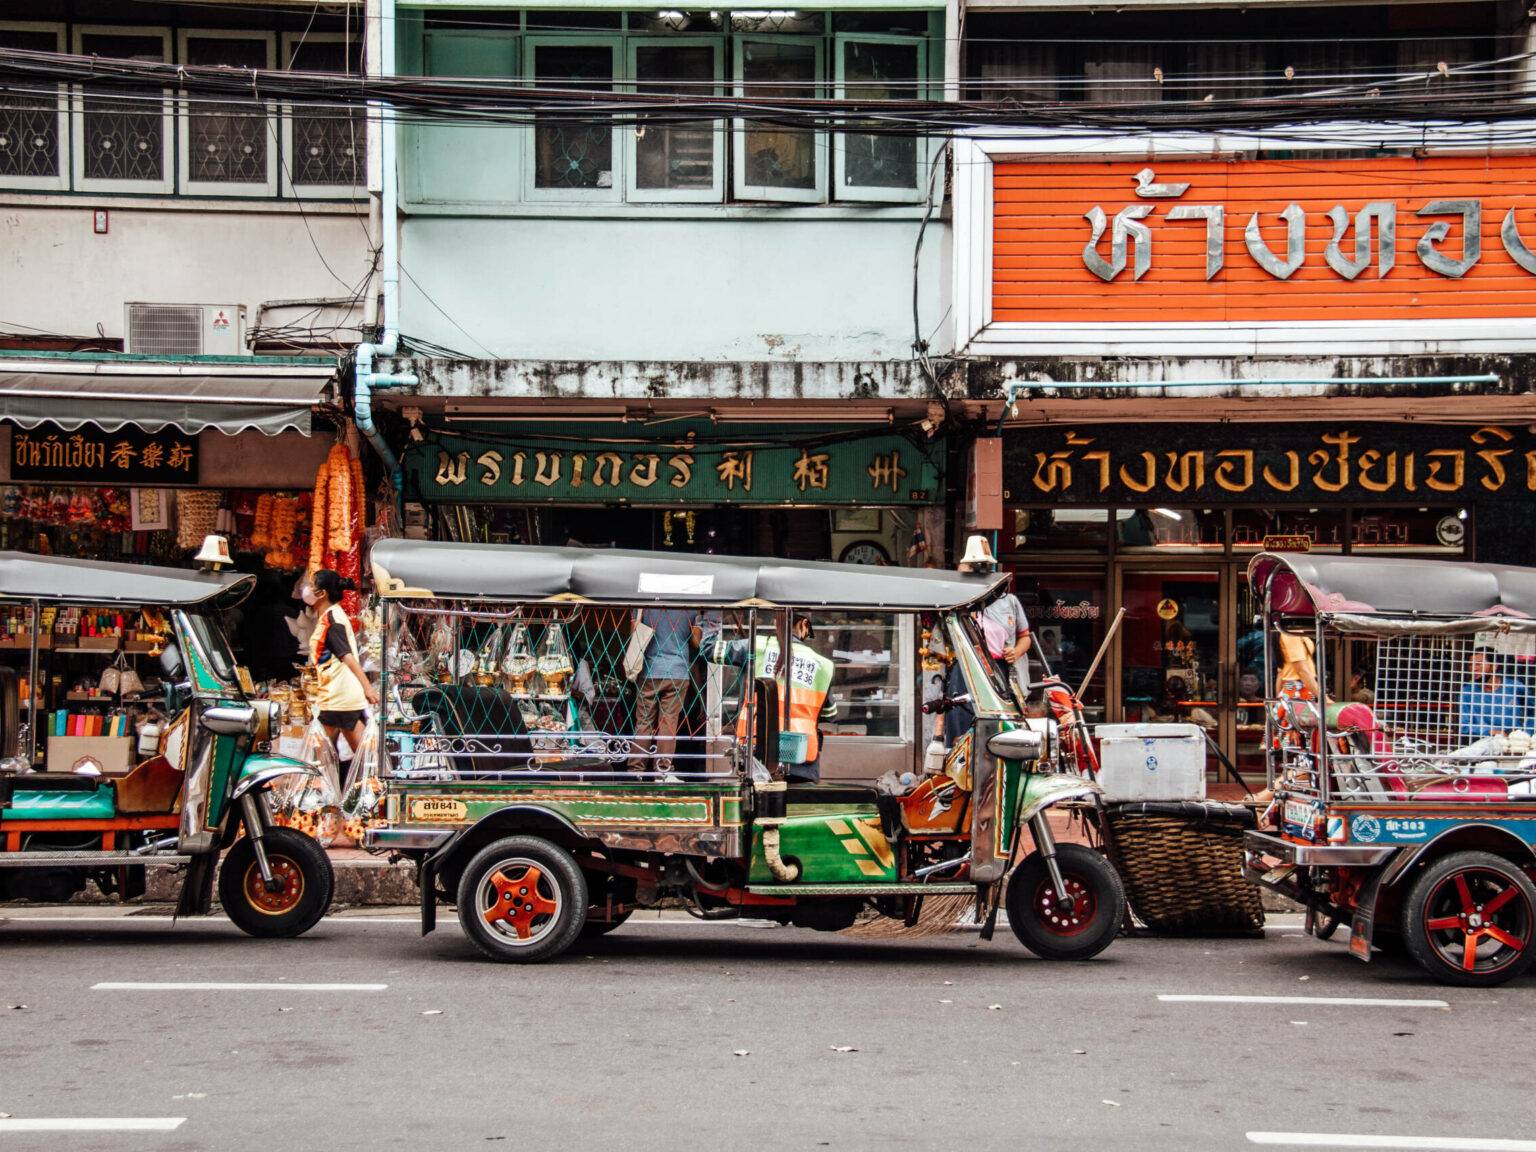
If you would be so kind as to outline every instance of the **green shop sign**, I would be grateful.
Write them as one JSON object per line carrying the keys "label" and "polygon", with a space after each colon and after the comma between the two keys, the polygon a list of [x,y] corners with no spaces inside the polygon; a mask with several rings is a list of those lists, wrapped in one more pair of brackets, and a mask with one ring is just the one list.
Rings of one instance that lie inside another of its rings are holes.
{"label": "green shop sign", "polygon": [[812,434],[799,444],[734,436],[711,428],[712,440],[690,433],[661,442],[620,438],[567,439],[532,436],[519,440],[442,434],[410,447],[403,463],[417,500],[454,503],[549,503],[687,505],[926,505],[943,499],[943,443],[894,433],[834,439],[835,433]]}

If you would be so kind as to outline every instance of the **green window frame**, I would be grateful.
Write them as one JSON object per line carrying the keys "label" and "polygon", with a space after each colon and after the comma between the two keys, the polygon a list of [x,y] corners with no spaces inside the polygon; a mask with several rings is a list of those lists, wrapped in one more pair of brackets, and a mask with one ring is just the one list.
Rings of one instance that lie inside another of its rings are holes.
{"label": "green window frame", "polygon": [[[642,159],[644,125],[622,127],[625,201],[631,203],[718,203],[724,201],[726,160],[724,121],[716,120],[709,132],[711,178],[708,187],[641,187],[644,170]],[[688,89],[694,95],[721,95],[724,90],[724,38],[712,35],[629,35],[626,47],[626,89],[630,91],[653,90],[641,85],[639,57],[645,49],[670,48],[709,49],[712,54],[711,76],[717,83],[706,92],[699,89]],[[681,130],[664,127],[650,130],[669,134],[663,149],[669,148],[676,136],[685,147],[691,142],[696,149],[705,130],[702,125],[685,125]]]}
{"label": "green window frame", "polygon": [[[625,184],[622,147],[614,127],[602,128],[571,121],[546,118],[528,125],[523,131],[526,155],[523,198],[531,202],[614,203],[622,201]],[[528,87],[539,87],[538,60],[541,49],[580,48],[606,50],[609,55],[609,81],[615,92],[621,91],[621,62],[625,59],[622,34],[595,35],[526,33],[524,37],[524,81]],[[565,157],[572,184],[540,183],[540,150]],[[592,183],[587,183],[588,150],[598,146],[604,132],[607,139],[607,175],[604,183],[599,161],[592,162]]]}
{"label": "green window frame", "polygon": [[[912,203],[924,200],[927,168],[932,156],[932,142],[924,137],[888,138],[854,132],[837,132],[832,139],[834,197],[840,200],[891,203]],[[913,92],[897,98],[926,97],[929,85],[926,37],[892,34],[840,33],[833,37],[835,89],[837,99],[849,99],[848,64],[850,52],[865,47],[877,49],[906,48],[914,53],[913,78],[892,81],[893,86],[910,86]],[[879,150],[890,141],[899,148],[902,140],[910,140],[912,149],[911,184],[897,185],[859,180],[859,176],[881,161]],[[861,165],[860,158],[867,153],[869,158]]]}
{"label": "green window frame", "polygon": [[[752,128],[753,121],[738,118],[733,123],[733,198],[741,200],[822,204],[828,197],[827,133],[805,129]],[[749,162],[749,152],[760,137],[791,136],[811,135],[813,174],[812,185],[804,188],[771,183],[755,179],[762,165],[755,172]],[[806,96],[820,96],[825,90],[827,37],[816,35],[743,34],[732,35],[733,75],[736,96],[750,96],[745,73],[751,47],[808,47],[813,50],[816,81],[812,91],[799,94]]]}

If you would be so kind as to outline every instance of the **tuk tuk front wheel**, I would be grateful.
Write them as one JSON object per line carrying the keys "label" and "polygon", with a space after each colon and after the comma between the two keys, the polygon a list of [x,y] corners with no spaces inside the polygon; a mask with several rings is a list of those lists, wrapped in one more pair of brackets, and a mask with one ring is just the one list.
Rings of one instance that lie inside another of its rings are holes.
{"label": "tuk tuk front wheel", "polygon": [[314,839],[293,829],[277,826],[266,828],[263,839],[271,870],[280,886],[270,892],[263,882],[250,836],[237,840],[224,857],[218,883],[219,900],[227,916],[238,928],[255,937],[290,938],[303,934],[319,922],[331,904],[334,888],[334,872],[326,853]]}
{"label": "tuk tuk front wheel", "polygon": [[1437,981],[1455,985],[1485,987],[1499,985],[1523,973],[1536,959],[1536,887],[1519,867],[1489,852],[1456,852],[1434,863],[1415,881],[1405,900],[1401,918],[1404,940],[1411,957]]}
{"label": "tuk tuk front wheel", "polygon": [[1119,931],[1125,904],[1123,885],[1114,867],[1098,852],[1081,844],[1058,844],[1055,856],[1066,887],[1065,899],[1059,898],[1044,858],[1038,851],[1030,854],[1013,873],[1007,889],[1006,904],[1010,927],[1020,942],[1035,955],[1050,960],[1087,960],[1107,948]]}
{"label": "tuk tuk front wheel", "polygon": [[457,892],[458,915],[465,932],[487,957],[501,962],[534,963],[558,957],[576,941],[587,921],[588,888],[584,875],[569,853],[552,842],[533,836],[510,836],[488,845],[473,858],[463,872]]}

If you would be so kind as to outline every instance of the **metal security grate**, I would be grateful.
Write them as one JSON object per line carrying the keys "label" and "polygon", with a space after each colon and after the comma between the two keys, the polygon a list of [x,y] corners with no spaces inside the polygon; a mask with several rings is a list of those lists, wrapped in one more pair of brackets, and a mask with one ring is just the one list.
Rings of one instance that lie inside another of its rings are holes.
{"label": "metal security grate", "polygon": [[128,308],[127,352],[160,355],[197,355],[203,353],[203,309],[199,305],[130,304]]}

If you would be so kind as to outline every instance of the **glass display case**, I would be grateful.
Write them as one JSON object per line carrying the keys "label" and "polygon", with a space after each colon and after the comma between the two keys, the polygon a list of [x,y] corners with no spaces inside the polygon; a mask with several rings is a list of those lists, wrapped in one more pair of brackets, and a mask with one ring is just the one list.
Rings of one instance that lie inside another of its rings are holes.
{"label": "glass display case", "polygon": [[821,612],[813,616],[812,647],[833,661],[835,669],[831,692],[838,704],[838,719],[825,729],[830,737],[880,737],[901,740],[912,739],[912,694],[901,690],[914,677],[912,635],[914,616]]}

